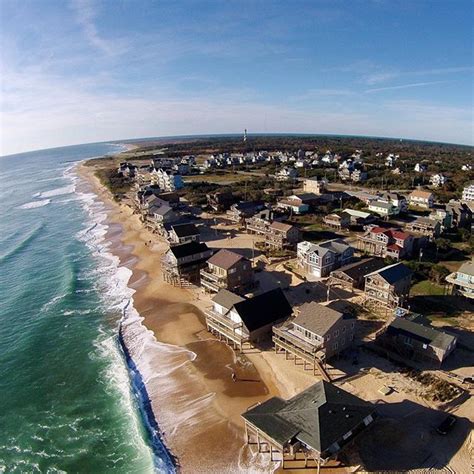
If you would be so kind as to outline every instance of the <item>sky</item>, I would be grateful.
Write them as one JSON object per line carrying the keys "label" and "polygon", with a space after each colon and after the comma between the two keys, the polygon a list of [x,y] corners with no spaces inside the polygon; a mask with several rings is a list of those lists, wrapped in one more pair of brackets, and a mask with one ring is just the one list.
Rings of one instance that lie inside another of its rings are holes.
{"label": "sky", "polygon": [[474,3],[470,0],[311,0],[307,1],[237,0],[204,1],[125,0],[0,0],[1,91],[0,98],[0,155],[73,144],[144,137],[197,134],[241,133],[246,127],[250,133],[314,133],[401,137],[472,145],[474,141],[473,122],[473,15]]}

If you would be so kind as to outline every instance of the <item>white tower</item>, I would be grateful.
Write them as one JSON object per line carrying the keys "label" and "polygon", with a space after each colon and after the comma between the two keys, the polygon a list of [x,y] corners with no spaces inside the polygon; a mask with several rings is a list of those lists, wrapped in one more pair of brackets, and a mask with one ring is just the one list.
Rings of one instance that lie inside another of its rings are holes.
{"label": "white tower", "polygon": [[243,139],[244,143],[247,141],[247,128],[246,130],[245,128],[244,133]]}

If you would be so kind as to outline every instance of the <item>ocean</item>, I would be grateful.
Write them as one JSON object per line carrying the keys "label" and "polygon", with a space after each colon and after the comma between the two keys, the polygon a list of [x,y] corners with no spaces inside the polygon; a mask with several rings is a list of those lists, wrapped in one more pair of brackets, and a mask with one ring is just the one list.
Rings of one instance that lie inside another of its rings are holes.
{"label": "ocean", "polygon": [[154,426],[149,423],[139,375],[127,361],[119,341],[119,322],[130,304],[133,291],[126,286],[131,271],[118,265],[118,260],[108,252],[104,236],[106,229],[103,205],[92,194],[82,193],[73,170],[76,161],[121,151],[120,144],[102,143],[59,148],[8,156],[0,159],[0,321],[0,472],[48,472],[129,473],[174,472],[174,466]]}

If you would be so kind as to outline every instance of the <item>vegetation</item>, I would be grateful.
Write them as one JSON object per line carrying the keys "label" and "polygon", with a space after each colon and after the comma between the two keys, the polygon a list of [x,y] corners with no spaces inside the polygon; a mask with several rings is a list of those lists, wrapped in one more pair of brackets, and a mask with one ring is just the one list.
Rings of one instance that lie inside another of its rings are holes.
{"label": "vegetation", "polygon": [[95,173],[98,178],[104,186],[106,186],[113,195],[115,200],[120,200],[126,193],[130,191],[132,182],[128,179],[120,175],[115,168],[99,168]]}

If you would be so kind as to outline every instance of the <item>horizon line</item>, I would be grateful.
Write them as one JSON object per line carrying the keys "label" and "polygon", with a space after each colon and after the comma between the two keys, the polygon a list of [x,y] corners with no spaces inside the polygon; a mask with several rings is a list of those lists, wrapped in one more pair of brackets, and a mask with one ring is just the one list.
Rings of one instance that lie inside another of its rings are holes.
{"label": "horizon line", "polygon": [[[43,151],[87,145],[109,144],[114,145],[126,144],[134,142],[158,139],[189,138],[199,138],[234,137],[243,136],[243,133],[229,132],[230,133],[206,134],[167,135],[161,136],[155,136],[106,140],[95,142],[76,143],[72,144],[29,150],[21,152],[4,155],[0,155],[0,158],[4,158]],[[321,137],[367,138],[372,139],[417,142],[431,144],[435,144],[457,146],[474,148],[474,143],[470,144],[437,141],[415,138],[410,138],[372,135],[355,135],[347,134],[325,133],[284,132],[257,132],[247,133],[247,137],[282,136]]]}

